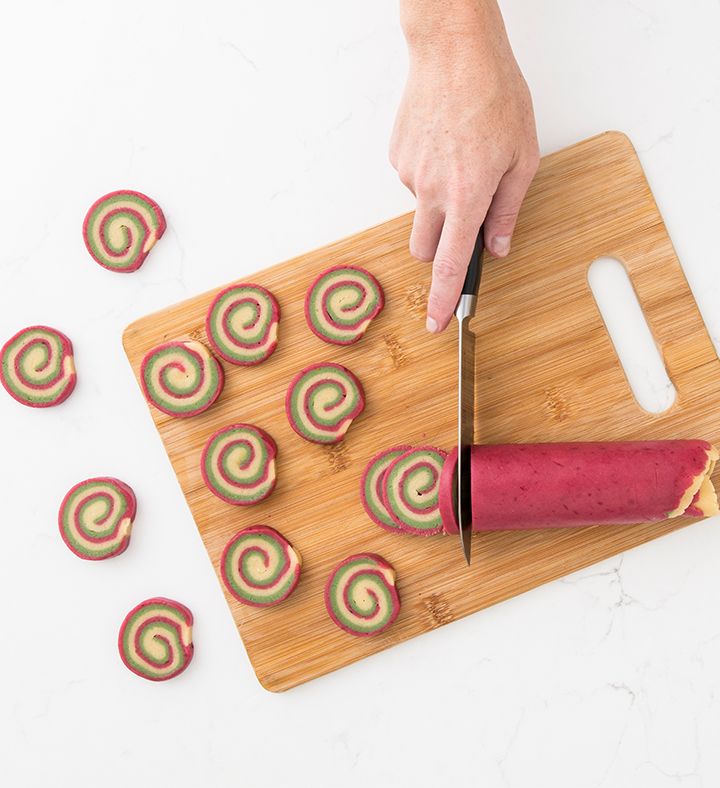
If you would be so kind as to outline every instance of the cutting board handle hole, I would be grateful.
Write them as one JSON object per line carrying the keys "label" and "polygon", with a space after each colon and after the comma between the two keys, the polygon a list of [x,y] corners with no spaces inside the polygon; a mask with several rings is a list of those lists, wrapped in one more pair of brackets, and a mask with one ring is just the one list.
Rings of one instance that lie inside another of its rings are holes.
{"label": "cutting board handle hole", "polygon": [[669,409],[675,401],[676,390],[669,377],[659,348],[648,324],[625,266],[617,258],[604,257],[594,260],[588,269],[588,282],[598,308],[634,397],[641,408],[650,413],[659,414]]}

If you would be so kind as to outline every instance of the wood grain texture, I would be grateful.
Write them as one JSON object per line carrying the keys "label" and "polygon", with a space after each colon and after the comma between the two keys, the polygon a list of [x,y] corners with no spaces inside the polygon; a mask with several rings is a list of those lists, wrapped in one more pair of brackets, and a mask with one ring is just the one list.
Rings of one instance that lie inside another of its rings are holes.
{"label": "wood grain texture", "polygon": [[[281,304],[280,344],[272,359],[253,369],[224,364],[227,385],[219,401],[207,412],[191,419],[174,419],[150,409],[216,571],[224,544],[242,527],[261,522],[281,530],[303,554],[302,580],[293,597],[275,609],[251,609],[225,595],[260,682],[269,690],[281,691],[688,524],[688,520],[629,527],[596,527],[579,530],[482,534],[473,537],[473,566],[466,568],[456,537],[413,538],[388,534],[369,521],[360,504],[359,480],[367,460],[377,451],[394,443],[432,443],[449,449],[455,441],[455,331],[434,338],[423,331],[431,267],[411,259],[407,248],[412,219],[410,214],[247,277],[273,291]],[[719,442],[720,366],[635,153],[626,136],[611,131],[544,158],[522,209],[510,259],[486,262],[477,313],[476,441],[492,442],[698,438]],[[605,255],[618,257],[626,266],[677,391],[676,404],[658,416],[643,411],[634,400],[587,283],[587,269],[593,260]],[[278,485],[271,498],[253,507],[233,507],[214,497],[202,483],[198,460],[207,437],[218,428],[238,419],[265,428],[278,442]],[[291,430],[284,412],[284,394],[292,375],[309,363],[328,360],[343,363],[362,379],[368,404],[341,444],[330,448],[306,443]],[[322,591],[328,574],[346,555],[361,551],[377,552],[395,565],[403,608],[390,631],[369,639],[354,638],[336,628],[325,613]],[[302,311],[306,288],[325,266],[358,263],[380,278],[388,304],[358,345],[344,348],[325,344],[307,329]],[[144,354],[153,346],[171,338],[205,338],[204,317],[216,289],[134,322],[124,333],[124,345],[136,377]]]}

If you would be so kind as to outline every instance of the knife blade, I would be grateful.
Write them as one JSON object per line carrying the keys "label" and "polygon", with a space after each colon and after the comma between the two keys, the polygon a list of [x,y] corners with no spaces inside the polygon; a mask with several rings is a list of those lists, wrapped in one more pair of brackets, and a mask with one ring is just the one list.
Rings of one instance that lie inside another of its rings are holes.
{"label": "knife blade", "polygon": [[474,395],[475,373],[475,336],[470,327],[470,320],[475,312],[478,290],[482,272],[483,236],[483,227],[481,226],[474,247],[459,300],[455,312],[459,328],[458,347],[458,450],[454,496],[455,510],[463,553],[469,566],[471,558],[471,534],[472,530],[471,507],[471,447],[474,441]]}

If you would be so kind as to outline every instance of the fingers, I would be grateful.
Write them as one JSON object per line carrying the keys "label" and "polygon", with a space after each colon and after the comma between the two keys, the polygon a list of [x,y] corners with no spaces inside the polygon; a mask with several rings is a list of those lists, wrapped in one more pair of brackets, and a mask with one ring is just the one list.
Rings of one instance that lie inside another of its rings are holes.
{"label": "fingers", "polygon": [[485,220],[484,233],[485,244],[489,252],[496,257],[504,257],[509,253],[512,236],[522,202],[537,169],[537,158],[535,157],[521,164],[517,164],[502,177],[493,198]]}
{"label": "fingers", "polygon": [[446,216],[433,265],[431,288],[428,300],[426,329],[432,334],[445,330],[455,310],[479,229],[483,221],[490,200],[488,198],[471,211],[455,209]]}
{"label": "fingers", "polygon": [[428,262],[434,259],[443,226],[444,218],[443,212],[439,209],[429,206],[421,200],[417,204],[409,246],[411,255],[419,260]]}

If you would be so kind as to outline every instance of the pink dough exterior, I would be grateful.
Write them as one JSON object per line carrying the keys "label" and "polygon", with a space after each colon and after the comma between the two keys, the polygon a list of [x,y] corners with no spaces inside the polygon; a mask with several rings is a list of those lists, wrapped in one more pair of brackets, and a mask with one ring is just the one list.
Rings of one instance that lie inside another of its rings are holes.
{"label": "pink dough exterior", "polygon": [[[372,521],[381,527],[393,533],[397,533],[403,530],[395,523],[391,524],[382,520],[373,510],[371,503],[368,500],[365,491],[368,475],[376,463],[390,454],[397,453],[397,457],[413,448],[406,444],[401,444],[381,451],[374,455],[368,463],[362,475],[360,487],[361,497],[361,501],[366,512]],[[387,507],[384,501],[383,484],[388,467],[379,474],[375,485],[378,504],[382,503],[384,509],[388,519],[392,521],[392,516]]]}
{"label": "pink dough exterior", "polygon": [[[472,515],[474,531],[520,530],[630,524],[661,521],[675,515],[683,497],[707,468],[712,447],[708,442],[700,440],[597,443],[514,444],[474,446],[472,450]],[[445,533],[458,533],[452,502],[452,480],[457,454],[455,449],[447,458],[440,481],[440,505]],[[696,495],[683,513],[695,516],[704,516],[694,505]]]}

